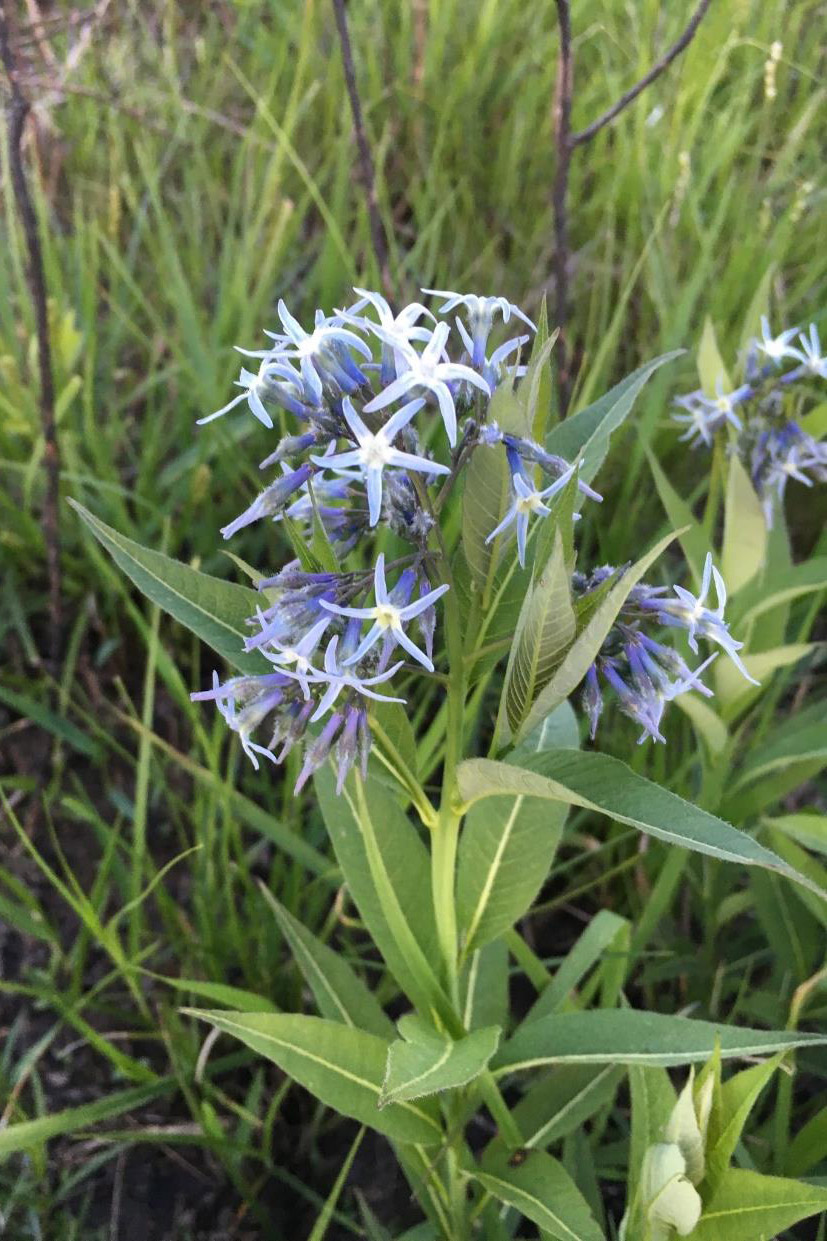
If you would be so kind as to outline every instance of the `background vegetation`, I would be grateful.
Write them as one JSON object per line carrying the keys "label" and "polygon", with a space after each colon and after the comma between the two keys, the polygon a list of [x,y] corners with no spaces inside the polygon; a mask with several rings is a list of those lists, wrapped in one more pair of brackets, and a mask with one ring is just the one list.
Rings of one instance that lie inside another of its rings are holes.
{"label": "background vegetation", "polygon": [[[6,809],[0,828],[0,1116],[31,1123],[27,1147],[0,1166],[0,1235],[59,1239],[307,1236],[355,1134],[229,1041],[199,1060],[204,1033],[177,1014],[180,1003],[217,998],[216,980],[300,1009],[302,986],[256,880],[354,960],[366,954],[311,803],[291,797],[293,777],[251,772],[219,723],[187,697],[210,676],[212,657],[138,597],[61,505],[66,626],[63,663],[54,679],[44,666],[46,596],[41,508],[43,469],[32,312],[4,145],[0,305],[0,591],[0,766]],[[89,48],[58,92],[71,10],[58,2],[20,42],[35,116],[26,143],[44,242],[57,386],[63,489],[124,534],[221,575],[236,574],[217,533],[253,492],[268,436],[251,418],[226,419],[199,434],[194,420],[223,403],[239,365],[233,343],[257,348],[281,294],[300,318],[346,301],[352,283],[378,285],[331,8],[324,2],[178,4],[135,0],[97,8]],[[769,283],[778,324],[819,319],[825,294],[825,6],[818,0],[717,0],[687,53],[613,125],[574,155],[571,186],[572,338],[578,365],[574,409],[654,354],[696,344],[707,313],[731,358],[755,293]],[[534,312],[549,288],[553,249],[549,194],[554,167],[550,106],[556,53],[554,6],[497,0],[402,4],[350,0],[349,21],[395,280],[406,297],[423,285],[502,293]],[[683,868],[663,846],[639,854],[635,834],[579,817],[525,935],[546,958],[562,952],[595,909],[606,906],[631,919],[642,959],[637,980],[651,1006],[783,1026],[821,960],[822,924],[799,902],[778,914],[776,889],[699,864]],[[678,445],[667,421],[669,395],[695,385],[692,355],[657,375],[600,481],[610,502],[585,536],[589,560],[619,562],[639,554],[666,523],[643,452],[648,443],[687,496],[707,465]],[[642,73],[686,22],[685,4],[580,2],[575,8],[575,127],[585,125]],[[395,1229],[411,1209],[379,1139],[365,1138],[327,1234],[381,1236],[374,1214]],[[775,1146],[777,1171],[818,1173],[827,1142],[819,1131],[789,1157],[786,1139],[816,1113],[827,1089],[813,1068],[806,1096],[782,1086],[752,1140]],[[791,513],[797,549],[824,551],[824,503],[807,497]],[[610,1202],[623,1165],[621,1146],[589,1164],[585,1136],[576,1157]],[[245,559],[274,569],[281,551],[263,529],[245,540]],[[774,701],[802,703],[824,672],[779,680]],[[668,771],[692,763],[693,733],[676,728]],[[632,730],[620,720],[602,744],[627,756]],[[634,756],[657,779],[670,780],[661,750]],[[765,78],[769,46],[782,41],[773,94]]]}

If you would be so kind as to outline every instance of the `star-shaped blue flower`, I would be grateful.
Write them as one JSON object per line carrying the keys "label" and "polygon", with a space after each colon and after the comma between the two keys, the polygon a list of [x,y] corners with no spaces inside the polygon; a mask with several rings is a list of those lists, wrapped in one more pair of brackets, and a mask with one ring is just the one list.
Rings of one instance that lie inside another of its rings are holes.
{"label": "star-shaped blue flower", "polygon": [[505,324],[513,314],[536,332],[536,326],[524,313],[520,308],[503,297],[481,296],[474,294],[465,294],[444,290],[423,289],[422,293],[447,299],[438,309],[441,314],[448,313],[460,305],[464,306],[468,313],[472,342],[470,351],[474,367],[482,367],[485,360],[485,352],[495,313],[499,312]]}
{"label": "star-shaped blue flower", "polygon": [[[392,678],[402,665],[400,661],[382,673],[369,677],[360,677],[347,669],[346,665],[339,666],[337,654],[339,635],[331,638],[325,651],[324,670],[311,669],[311,675],[308,679],[314,684],[324,684],[326,687],[317,707],[310,719],[311,724],[321,719],[334,704],[342,691],[349,689],[362,696],[381,702],[405,703],[404,699],[380,695],[371,688]],[[284,675],[299,679],[298,673],[285,672]],[[351,658],[346,664],[353,663]]]}
{"label": "star-shaped blue flower", "polygon": [[358,414],[349,398],[344,398],[342,405],[344,418],[357,443],[358,448],[337,454],[310,458],[314,463],[339,473],[344,473],[358,466],[363,473],[367,489],[370,525],[375,526],[379,522],[382,500],[382,476],[386,466],[410,470],[428,474],[450,474],[450,468],[425,458],[392,447],[393,438],[408,424],[425,402],[421,399],[410,401],[399,410],[375,433],[371,432]]}
{"label": "star-shaped blue flower", "polygon": [[389,336],[379,325],[374,329],[377,335],[394,348],[398,364],[404,368],[394,381],[364,407],[364,412],[370,413],[383,409],[412,391],[424,389],[436,399],[451,447],[456,445],[457,433],[456,412],[453,393],[449,385],[450,381],[465,381],[477,387],[490,397],[491,391],[487,382],[470,367],[442,360],[451,326],[443,322],[437,326],[423,351],[419,353],[399,336]]}
{"label": "star-shaped blue flower", "polygon": [[551,511],[544,502],[562,489],[568,482],[578,468],[579,463],[574,463],[550,485],[543,490],[539,490],[520,473],[512,474],[512,482],[515,494],[513,502],[500,523],[486,538],[486,544],[491,542],[511,525],[516,522],[518,557],[521,567],[525,567],[525,559],[529,517],[533,514],[548,516]]}
{"label": "star-shaped blue flower", "polygon": [[[672,587],[678,599],[667,599],[653,600],[651,606],[656,608],[664,622],[686,629],[690,648],[697,653],[697,638],[701,637],[720,646],[747,680],[756,685],[758,681],[750,675],[737,652],[744,646],[730,635],[728,623],[724,619],[724,609],[727,597],[726,585],[718,569],[712,565],[712,554],[708,552],[705,562],[700,593],[696,596],[681,586]],[[715,586],[717,605],[714,609],[706,605],[713,580]]]}
{"label": "star-shaped blue flower", "polygon": [[403,574],[393,591],[388,592],[384,566],[384,554],[379,554],[374,573],[374,589],[375,603],[372,607],[358,608],[343,607],[322,599],[321,604],[326,611],[349,618],[374,621],[372,626],[353,654],[345,660],[345,667],[357,663],[380,640],[386,638],[394,645],[398,645],[430,672],[435,669],[432,661],[412,640],[404,631],[403,625],[418,617],[450,588],[447,584],[438,587],[410,603],[406,602],[412,590],[415,575],[410,572]]}

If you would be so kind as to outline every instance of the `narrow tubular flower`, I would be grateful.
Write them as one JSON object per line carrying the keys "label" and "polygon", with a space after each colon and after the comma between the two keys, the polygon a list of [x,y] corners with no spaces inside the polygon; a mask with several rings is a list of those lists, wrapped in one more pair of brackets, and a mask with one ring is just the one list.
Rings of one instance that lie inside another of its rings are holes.
{"label": "narrow tubular flower", "polygon": [[450,474],[448,467],[419,456],[394,448],[392,442],[425,403],[421,398],[409,402],[400,409],[375,433],[371,432],[354,408],[350,398],[343,399],[343,415],[352,434],[358,445],[356,449],[323,457],[310,457],[315,464],[340,472],[358,466],[363,473],[367,490],[370,526],[376,526],[381,515],[383,470],[388,466],[428,474]]}
{"label": "narrow tubular flower", "polygon": [[450,386],[453,381],[464,381],[478,388],[490,397],[491,391],[487,382],[470,367],[442,360],[450,330],[448,323],[439,323],[421,354],[410,345],[390,336],[380,328],[376,329],[377,334],[397,350],[398,363],[403,369],[396,379],[364,407],[364,412],[370,413],[383,409],[409,393],[422,390],[433,396],[437,402],[450,445],[455,447],[457,435],[457,422],[454,394]]}
{"label": "narrow tubular flower", "polygon": [[416,575],[410,570],[405,571],[392,591],[388,591],[385,575],[384,554],[379,554],[374,575],[374,590],[375,604],[371,607],[358,608],[346,607],[323,601],[321,606],[333,614],[356,619],[373,621],[372,626],[353,654],[344,661],[346,667],[358,663],[381,639],[387,639],[390,649],[398,645],[430,672],[435,669],[428,655],[418,648],[403,628],[404,624],[421,616],[449,589],[448,585],[439,586],[409,603]]}

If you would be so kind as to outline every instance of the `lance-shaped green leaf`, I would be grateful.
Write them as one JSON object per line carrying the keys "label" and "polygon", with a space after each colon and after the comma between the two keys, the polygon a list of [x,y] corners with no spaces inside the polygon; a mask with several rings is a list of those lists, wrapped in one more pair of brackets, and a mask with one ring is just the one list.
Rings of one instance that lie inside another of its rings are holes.
{"label": "lance-shaped green leaf", "polygon": [[297,964],[313,995],[321,1015],[329,1019],[371,1032],[387,1039],[394,1036],[393,1024],[383,1011],[376,998],[351,968],[341,953],[335,951],[319,940],[272,895],[262,884],[261,890],[270,905]]}
{"label": "lance-shaped green leaf", "polygon": [[149,1105],[154,1105],[160,1098],[177,1092],[181,1087],[174,1077],[166,1077],[151,1083],[105,1094],[99,1098],[79,1106],[68,1108],[30,1120],[9,1124],[0,1130],[0,1159],[11,1154],[36,1148],[55,1137],[71,1134],[76,1137],[88,1127]]}
{"label": "lance-shaped green leaf", "polygon": [[729,591],[734,595],[759,573],[766,561],[768,531],[762,505],[747,473],[738,456],[734,453],[730,456],[725,501],[721,570]]}
{"label": "lance-shaped green leaf", "polygon": [[542,797],[603,813],[616,821],[626,823],[664,841],[726,861],[765,867],[821,894],[817,886],[747,834],[636,773],[619,760],[603,754],[562,749],[522,758],[520,767],[487,759],[468,759],[457,768],[459,792],[467,808],[482,799],[507,794]]}
{"label": "lance-shaped green leaf", "polygon": [[[458,853],[457,890],[458,920],[465,954],[498,938],[530,907],[544,882],[559,844],[568,810],[563,806],[550,806],[548,802],[518,793],[511,797],[497,797],[471,808],[461,834]],[[550,736],[566,736],[577,745],[576,726],[572,728],[571,717],[564,713],[553,722],[535,730],[521,749],[509,757],[509,761],[543,751]]]}
{"label": "lance-shaped green leaf", "polygon": [[710,1201],[705,1204],[701,1219],[692,1234],[692,1241],[755,1241],[759,1238],[774,1238],[799,1221],[827,1209],[827,1188],[780,1177],[765,1176],[753,1171],[731,1168],[726,1173]]}
{"label": "lance-shaped green leaf", "polygon": [[224,1005],[232,1010],[250,1012],[279,1012],[278,1007],[269,999],[247,990],[226,984],[193,979],[168,977],[146,971],[149,976],[181,992]]}
{"label": "lance-shaped green leaf", "polygon": [[780,768],[788,768],[791,764],[809,761],[827,760],[827,704],[820,702],[807,712],[800,712],[777,725],[772,732],[769,740],[751,749],[729,792],[735,792],[750,783]]}
{"label": "lance-shaped green leaf", "polygon": [[559,334],[559,328],[549,335],[546,299],[544,297],[537,320],[537,328],[525,377],[517,390],[524,403],[526,418],[532,437],[542,444],[552,411],[552,373],[550,363],[550,355]]}
{"label": "lance-shaped green leaf", "polygon": [[580,748],[580,727],[576,713],[567,699],[542,720],[520,743],[508,756],[508,761],[520,765],[522,756],[544,751],[567,748]]}
{"label": "lance-shaped green leaf", "polygon": [[509,970],[508,949],[504,939],[497,939],[470,954],[460,976],[460,1009],[463,1027],[468,1031],[494,1025],[505,1026],[509,1009]]}
{"label": "lance-shaped green leaf", "polygon": [[502,742],[506,743],[512,733],[517,731],[536,698],[559,666],[576,633],[576,619],[571,599],[570,576],[566,565],[562,536],[557,529],[552,552],[538,579],[529,588],[520,613],[507,667],[499,708],[498,733]]}
{"label": "lance-shaped green leaf", "polygon": [[605,640],[630,592],[676,535],[670,534],[660,541],[643,557],[622,574],[611,587],[588,618],[570,647],[563,661],[531,705],[515,735],[519,741],[576,689],[585,676]]}
{"label": "lance-shaped green leaf", "polygon": [[544,1075],[513,1108],[513,1117],[519,1132],[524,1136],[524,1146],[543,1148],[573,1132],[604,1107],[610,1104],[626,1071],[624,1067],[612,1064],[603,1066],[568,1065]]}
{"label": "lance-shaped green leaf", "polygon": [[478,1182],[501,1202],[513,1207],[543,1230],[544,1234],[562,1241],[603,1241],[604,1236],[586,1201],[562,1164],[544,1151],[532,1149],[510,1154],[502,1149],[492,1149],[484,1158],[481,1165],[473,1170],[473,1175]]}
{"label": "lance-shaped green leaf", "polygon": [[813,811],[806,811],[796,814],[764,819],[765,824],[775,831],[782,832],[800,844],[822,855],[827,857],[827,815]]}
{"label": "lance-shaped green leaf", "polygon": [[706,700],[696,693],[687,693],[679,695],[674,701],[676,705],[691,721],[696,731],[707,745],[711,754],[716,756],[722,753],[729,739],[729,733],[726,725],[714,709],[709,706]]}
{"label": "lance-shaped green leaf", "polygon": [[754,581],[745,587],[733,604],[732,614],[735,631],[741,631],[743,627],[771,610],[796,599],[827,587],[827,557],[821,556],[771,575],[767,575],[768,580]]}
{"label": "lance-shaped green leaf", "polygon": [[751,685],[730,660],[716,660],[714,671],[716,694],[723,703],[725,711],[730,717],[733,711],[740,713],[753,698],[759,696],[774,673],[780,669],[789,667],[813,654],[819,647],[819,643],[794,643],[751,654],[742,655],[742,660],[750,675],[761,683],[761,688]]}
{"label": "lance-shaped green leaf", "polygon": [[272,1062],[326,1105],[375,1129],[396,1141],[428,1144],[439,1142],[442,1136],[436,1106],[432,1101],[395,1103],[378,1110],[389,1042],[372,1034],[321,1018],[292,1014],[253,1014],[187,1009],[183,1011],[233,1036]]}
{"label": "lance-shaped green leaf", "polygon": [[720,1088],[719,1105],[713,1109],[707,1136],[705,1192],[713,1191],[723,1181],[748,1117],[762,1092],[781,1063],[782,1053],[762,1063],[751,1067],[729,1078]]}
{"label": "lance-shaped green leaf", "polygon": [[593,1063],[636,1064],[666,1067],[703,1061],[713,1053],[717,1040],[723,1058],[751,1057],[799,1047],[827,1045],[827,1035],[782,1031],[764,1031],[629,1009],[600,1009],[581,1012],[554,1014],[523,1025],[501,1048],[494,1059],[492,1069],[498,1075],[561,1063]]}
{"label": "lance-shaped green leaf", "polygon": [[827,1156],[827,1109],[821,1107],[796,1134],[787,1151],[783,1170],[791,1175],[802,1175],[809,1172]]}
{"label": "lance-shaped green leaf", "polygon": [[770,262],[767,267],[753,295],[744,318],[739,348],[739,352],[746,352],[751,342],[760,336],[762,316],[770,314],[770,299],[777,272],[776,262]]}
{"label": "lance-shaped green leaf", "polygon": [[426,1011],[433,1005],[446,1016],[448,1010],[431,963],[440,959],[430,883],[430,866],[427,852],[415,830],[389,792],[371,777],[363,786],[354,776],[348,779],[340,797],[335,794],[335,775],[327,764],[314,775],[314,784],[324,819],[349,890],[376,945],[400,986],[417,1006]]}
{"label": "lance-shaped green leaf", "polygon": [[441,1035],[414,1015],[399,1020],[398,1027],[402,1037],[390,1044],[379,1107],[400,1101],[416,1099],[465,1085],[473,1080],[484,1070],[497,1048],[501,1032],[498,1026],[481,1028],[456,1041]]}
{"label": "lance-shaped green leaf", "polygon": [[415,780],[418,774],[418,764],[416,740],[411,723],[405,708],[402,704],[390,702],[370,702],[370,726],[374,740],[382,750],[389,764],[402,778],[402,784],[411,777]]}
{"label": "lance-shaped green leaf", "polygon": [[73,507],[116,563],[147,597],[204,641],[243,674],[265,673],[271,666],[259,652],[244,653],[243,641],[251,632],[246,622],[261,604],[261,597],[256,591],[202,573],[157,551],[145,548],[106,525],[76,501],[69,500]]}
{"label": "lance-shaped green leaf", "polygon": [[612,433],[621,426],[631,411],[640,392],[653,373],[666,363],[680,356],[683,351],[679,350],[662,355],[634,371],[597,401],[556,425],[546,439],[547,450],[571,461],[583,459],[580,476],[585,482],[591,482],[605,459]]}

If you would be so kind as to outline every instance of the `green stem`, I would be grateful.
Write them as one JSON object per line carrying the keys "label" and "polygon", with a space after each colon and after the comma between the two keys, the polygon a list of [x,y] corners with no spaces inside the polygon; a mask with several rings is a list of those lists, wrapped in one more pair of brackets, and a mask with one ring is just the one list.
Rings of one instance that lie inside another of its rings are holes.
{"label": "green stem", "polygon": [[523,1136],[500,1091],[491,1073],[486,1070],[479,1078],[483,1098],[498,1128],[500,1135],[507,1146],[513,1149],[522,1147],[524,1141]]}
{"label": "green stem", "polygon": [[[461,613],[447,550],[439,524],[435,522],[433,529],[438,549],[438,562],[441,578],[450,588],[445,597],[445,620],[449,675],[447,695],[447,722],[440,807],[437,821],[432,831],[431,854],[432,891],[437,929],[450,998],[459,1014],[458,959],[455,880],[458,837],[462,815],[457,811],[458,795],[456,771],[462,756],[466,690],[467,686]],[[419,479],[415,478],[414,483],[421,503],[426,510],[430,510],[429,498]]]}
{"label": "green stem", "polygon": [[443,804],[432,836],[431,851],[432,890],[438,936],[446,973],[448,992],[455,1009],[459,1013],[458,958],[455,887],[456,857],[461,816],[452,813],[443,795]]}
{"label": "green stem", "polygon": [[[447,700],[447,724],[440,809],[432,840],[432,884],[437,926],[452,1000],[459,1009],[457,963],[457,933],[455,879],[458,838],[462,815],[456,809],[458,797],[456,770],[462,756],[466,687],[461,618],[457,599],[453,589],[446,597],[446,637],[450,673]],[[443,560],[447,577],[450,578],[450,570],[443,546]]]}

